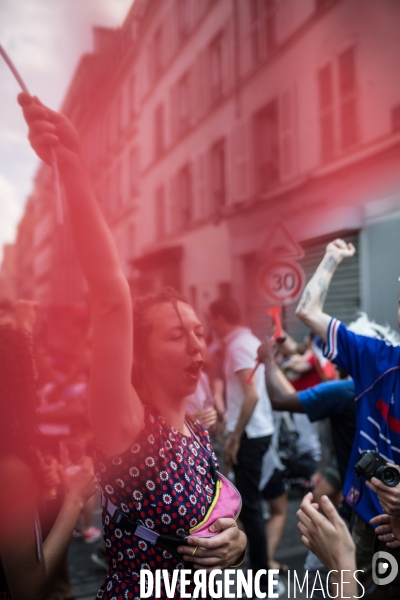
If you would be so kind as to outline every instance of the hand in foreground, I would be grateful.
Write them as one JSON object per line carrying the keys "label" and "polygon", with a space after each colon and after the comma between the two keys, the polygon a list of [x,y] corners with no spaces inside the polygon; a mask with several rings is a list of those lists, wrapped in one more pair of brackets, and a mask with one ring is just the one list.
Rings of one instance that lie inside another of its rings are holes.
{"label": "hand in foreground", "polygon": [[331,570],[349,569],[353,571],[356,570],[355,557],[355,546],[350,534],[345,523],[341,518],[333,505],[326,496],[322,496],[321,500],[322,506],[325,516],[318,511],[318,505],[312,502],[312,493],[308,493],[304,498],[297,514],[299,521],[298,528],[302,535],[302,543],[310,550]]}
{"label": "hand in foreground", "polygon": [[265,342],[264,342],[258,347],[257,352],[257,357],[258,361],[264,364],[268,365],[274,363],[274,358],[272,350],[271,344],[269,341]]}
{"label": "hand in foreground", "polygon": [[387,547],[392,548],[396,548],[400,547],[400,519],[390,516],[386,514],[382,514],[375,517],[370,520],[370,524],[374,526],[376,525],[375,532],[379,540],[385,542]]}
{"label": "hand in foreground", "polygon": [[[191,535],[187,540],[187,545],[178,548],[178,552],[182,553],[184,562],[193,563],[193,568],[198,569],[206,569],[208,573],[215,569],[223,569],[236,564],[245,550],[247,541],[246,535],[239,529],[235,520],[231,518],[220,518],[209,528],[213,531],[219,531],[219,534],[208,538]],[[197,546],[194,556],[193,553]]]}
{"label": "hand in foreground", "polygon": [[66,498],[81,503],[82,505],[98,490],[98,484],[93,469],[92,459],[86,456],[78,471],[71,473],[61,470],[61,478],[64,485]]}
{"label": "hand in foreground", "polygon": [[354,245],[351,243],[346,243],[343,239],[338,238],[333,241],[327,245],[326,249],[326,253],[334,257],[340,263],[343,259],[352,257],[356,251]]}
{"label": "hand in foreground", "polygon": [[28,138],[32,147],[38,156],[48,164],[52,164],[52,149],[57,153],[57,159],[62,161],[66,158],[71,158],[71,155],[80,155],[80,145],[78,135],[74,127],[67,117],[50,109],[41,103],[39,99],[31,96],[25,93],[18,94],[18,102],[22,108],[25,120],[28,124],[29,130]]}
{"label": "hand in foreground", "polygon": [[[367,487],[368,487],[378,495],[378,499],[385,513],[391,516],[400,517],[400,484],[395,487],[389,487],[377,478],[373,477],[371,480],[366,482]],[[388,463],[387,464],[400,470],[399,466]]]}
{"label": "hand in foreground", "polygon": [[200,412],[195,415],[197,419],[201,422],[205,429],[210,430],[216,425],[217,421],[217,412],[215,408],[211,407]]}
{"label": "hand in foreground", "polygon": [[223,450],[223,459],[225,464],[227,468],[232,468],[233,466],[238,464],[237,457],[238,452],[240,444],[240,439],[232,433],[229,436],[225,443]]}

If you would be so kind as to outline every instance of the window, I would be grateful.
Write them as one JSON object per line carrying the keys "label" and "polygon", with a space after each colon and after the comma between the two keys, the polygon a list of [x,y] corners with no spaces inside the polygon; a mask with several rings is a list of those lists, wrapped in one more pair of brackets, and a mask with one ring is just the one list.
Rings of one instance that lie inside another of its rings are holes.
{"label": "window", "polygon": [[295,110],[294,106],[295,96],[294,89],[288,89],[280,95],[280,118],[279,122],[280,134],[281,175],[281,180],[291,177],[294,173],[296,165],[295,154],[295,137],[296,133],[295,122]]}
{"label": "window", "polygon": [[235,201],[241,201],[247,198],[248,192],[248,172],[249,162],[248,139],[248,126],[246,121],[236,123],[238,124],[232,132],[232,157],[233,161],[232,186],[232,190]]}
{"label": "window", "polygon": [[196,165],[196,174],[195,178],[196,188],[196,199],[197,213],[201,219],[206,216],[207,207],[206,206],[206,184],[205,177],[206,155],[202,154],[197,158]]}
{"label": "window", "polygon": [[279,165],[280,161],[279,146],[278,105],[278,101],[275,99],[259,112],[255,115],[254,124],[255,156],[257,191],[262,192],[268,190],[271,186],[278,182],[280,178],[280,170]]}
{"label": "window", "polygon": [[358,140],[357,103],[356,69],[355,64],[355,47],[350,47],[338,55],[337,63],[328,63],[317,72],[319,105],[320,139],[321,159],[325,161],[331,159],[341,150],[346,150],[356,144]]}
{"label": "window", "polygon": [[217,212],[225,205],[226,199],[225,176],[225,141],[221,140],[214,145],[211,150],[211,160],[212,182],[213,204],[213,209]]}
{"label": "window", "polygon": [[187,130],[189,126],[189,81],[188,74],[185,74],[178,83],[177,92],[177,99],[178,103],[177,110],[178,112],[177,117],[177,121],[178,135],[183,135]]}
{"label": "window", "polygon": [[178,215],[180,228],[183,228],[192,221],[193,217],[192,181],[190,165],[186,165],[178,172],[178,194],[179,202]]}
{"label": "window", "polygon": [[321,156],[322,160],[328,160],[334,155],[334,111],[333,88],[333,81],[332,66],[329,64],[319,70],[318,75],[319,103],[320,125]]}
{"label": "window", "polygon": [[339,55],[338,59],[339,71],[340,112],[340,122],[341,144],[342,149],[346,149],[357,143],[357,109],[355,63],[355,54],[354,47],[350,47]]}
{"label": "window", "polygon": [[211,94],[211,98],[213,102],[217,101],[221,98],[222,94],[222,79],[223,75],[222,70],[222,59],[223,55],[222,50],[222,35],[218,35],[214,40],[211,45],[210,50],[210,57],[211,67],[210,76]]}
{"label": "window", "polygon": [[165,131],[164,105],[160,103],[155,110],[154,117],[154,137],[155,159],[159,158],[164,152],[165,148],[165,144],[164,129]]}
{"label": "window", "polygon": [[253,57],[254,64],[267,57],[275,50],[277,45],[276,32],[276,7],[275,0],[250,0],[251,20],[251,34]]}
{"label": "window", "polygon": [[133,148],[130,152],[129,162],[130,164],[130,191],[132,196],[137,196],[139,193],[139,178],[140,174],[139,161],[139,153],[137,148]]}
{"label": "window", "polygon": [[160,186],[156,191],[155,196],[155,226],[156,235],[157,239],[163,238],[166,233],[166,217],[165,194],[165,190],[164,186]]}

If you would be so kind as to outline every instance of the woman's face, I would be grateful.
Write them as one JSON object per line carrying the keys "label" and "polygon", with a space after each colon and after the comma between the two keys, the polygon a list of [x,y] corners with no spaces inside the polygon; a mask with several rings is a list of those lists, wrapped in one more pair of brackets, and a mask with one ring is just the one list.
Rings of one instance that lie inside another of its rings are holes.
{"label": "woman's face", "polygon": [[156,384],[163,387],[167,394],[177,399],[185,397],[195,392],[204,362],[206,350],[203,327],[192,307],[183,302],[177,302],[176,307],[171,303],[160,304],[152,308],[148,316],[152,323],[152,327],[148,342],[144,365],[150,385]]}

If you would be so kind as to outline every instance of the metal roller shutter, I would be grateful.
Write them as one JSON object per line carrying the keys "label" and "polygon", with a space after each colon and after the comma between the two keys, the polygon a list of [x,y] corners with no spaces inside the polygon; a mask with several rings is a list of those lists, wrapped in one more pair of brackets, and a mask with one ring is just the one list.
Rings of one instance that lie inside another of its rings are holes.
{"label": "metal roller shutter", "polygon": [[[333,235],[308,242],[302,243],[305,254],[304,258],[300,261],[305,271],[307,283],[310,279],[324,255],[327,244],[337,237],[341,237],[347,242],[353,243],[356,248],[356,253],[352,258],[344,261],[340,264],[332,279],[324,307],[325,312],[348,324],[355,319],[360,308],[360,276],[358,246],[358,231]],[[301,341],[307,332],[307,328],[296,318],[295,313],[297,303],[283,308],[283,322],[286,330],[296,341]]]}

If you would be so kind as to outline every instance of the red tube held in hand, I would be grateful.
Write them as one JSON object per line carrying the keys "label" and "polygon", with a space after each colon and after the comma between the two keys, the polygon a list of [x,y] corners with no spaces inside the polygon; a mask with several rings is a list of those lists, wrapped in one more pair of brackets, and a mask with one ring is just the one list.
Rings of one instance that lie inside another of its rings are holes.
{"label": "red tube held in hand", "polygon": [[275,326],[276,330],[273,336],[273,339],[280,339],[284,337],[283,335],[283,331],[280,318],[282,307],[278,306],[275,306],[268,309],[267,313],[271,316],[274,321]]}
{"label": "red tube held in hand", "polygon": [[[274,306],[267,310],[268,315],[271,316],[274,322],[276,330],[270,341],[274,341],[275,340],[284,338],[283,331],[280,318],[282,307],[278,306]],[[245,381],[245,383],[250,384],[259,365],[261,364],[260,361],[257,361],[249,376]]]}

